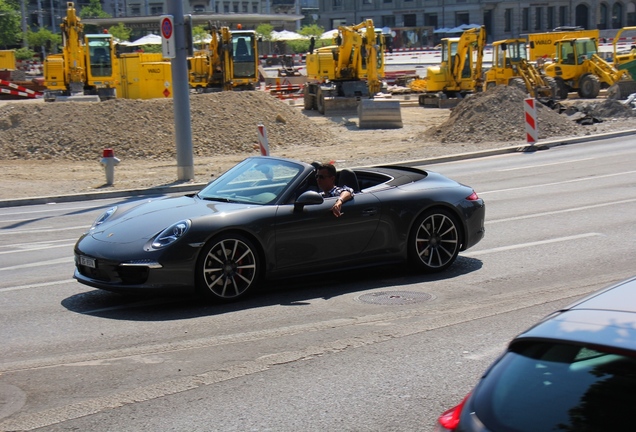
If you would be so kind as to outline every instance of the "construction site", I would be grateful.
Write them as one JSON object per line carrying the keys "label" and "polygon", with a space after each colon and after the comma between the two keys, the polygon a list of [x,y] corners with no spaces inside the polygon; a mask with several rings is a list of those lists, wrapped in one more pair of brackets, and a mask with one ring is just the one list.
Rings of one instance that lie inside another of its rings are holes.
{"label": "construction site", "polygon": [[[529,97],[537,99],[538,140],[573,137],[636,128],[632,74],[636,53],[614,55],[614,64],[599,57],[596,35],[580,34],[576,29],[558,37],[550,67],[539,70],[532,40],[501,40],[489,48],[493,58],[484,60],[485,39],[484,27],[467,29],[461,36],[442,40],[438,65],[428,66],[425,77],[404,75],[398,86],[386,86],[385,41],[369,19],[359,25],[341,28],[333,37],[333,45],[309,50],[304,74],[291,65],[281,66],[275,78],[264,79],[254,32],[210,27],[211,45],[189,58],[191,128],[196,182],[206,182],[247,156],[258,154],[260,124],[265,128],[271,155],[310,161],[333,161],[340,167],[389,163],[527,144],[524,100]],[[62,27],[68,41],[62,53],[48,56],[44,64],[43,90],[9,87],[2,93],[21,100],[0,102],[0,179],[3,184],[0,199],[79,193],[107,188],[136,189],[176,183],[176,151],[170,65],[160,54],[120,53],[109,35],[84,35],[71,3]],[[99,161],[104,149],[110,149],[120,161],[113,185],[106,186]]]}

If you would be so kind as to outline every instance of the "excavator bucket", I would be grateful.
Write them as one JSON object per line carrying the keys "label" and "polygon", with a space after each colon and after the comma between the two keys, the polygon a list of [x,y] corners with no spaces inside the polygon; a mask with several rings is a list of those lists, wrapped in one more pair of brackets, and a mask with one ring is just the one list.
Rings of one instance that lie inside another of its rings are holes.
{"label": "excavator bucket", "polygon": [[402,128],[403,126],[399,101],[395,100],[361,99],[358,106],[358,127],[361,129],[395,129]]}
{"label": "excavator bucket", "polygon": [[623,100],[628,98],[632,94],[636,93],[636,81],[632,80],[621,80],[611,86],[607,89],[607,98],[610,99]]}

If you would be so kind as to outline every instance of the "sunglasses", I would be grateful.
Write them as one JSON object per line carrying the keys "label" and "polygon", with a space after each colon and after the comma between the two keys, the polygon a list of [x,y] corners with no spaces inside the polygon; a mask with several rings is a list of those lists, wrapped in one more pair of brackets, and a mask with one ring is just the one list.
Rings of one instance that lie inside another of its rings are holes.
{"label": "sunglasses", "polygon": [[317,174],[316,176],[315,174],[315,178],[317,179],[321,179],[321,180],[329,177],[333,177],[328,175]]}

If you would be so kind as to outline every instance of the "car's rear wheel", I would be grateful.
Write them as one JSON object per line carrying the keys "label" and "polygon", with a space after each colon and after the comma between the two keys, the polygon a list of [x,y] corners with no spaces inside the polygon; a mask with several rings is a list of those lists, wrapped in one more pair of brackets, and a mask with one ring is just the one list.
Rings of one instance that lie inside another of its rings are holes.
{"label": "car's rear wheel", "polygon": [[213,300],[220,301],[233,301],[245,296],[254,286],[258,281],[260,269],[260,261],[257,249],[250,240],[239,234],[225,234],[214,238],[208,242],[202,251],[197,267],[197,288],[201,294]]}
{"label": "car's rear wheel", "polygon": [[448,268],[456,259],[461,246],[461,229],[456,216],[444,209],[439,208],[427,211],[418,218],[409,237],[409,258],[412,264],[420,270],[427,272],[437,272]]}

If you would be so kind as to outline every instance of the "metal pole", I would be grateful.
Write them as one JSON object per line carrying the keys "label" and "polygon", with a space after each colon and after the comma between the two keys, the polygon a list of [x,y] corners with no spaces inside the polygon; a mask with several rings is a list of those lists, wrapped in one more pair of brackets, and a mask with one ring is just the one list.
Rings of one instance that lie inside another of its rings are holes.
{"label": "metal pole", "polygon": [[22,46],[26,48],[27,46],[28,48],[27,33],[27,25],[26,8],[25,1],[27,0],[21,0],[21,23],[22,27],[23,39]]}
{"label": "metal pole", "polygon": [[175,139],[177,158],[177,168],[178,180],[194,180],[194,169],[189,94],[186,43],[182,0],[168,1],[169,9],[169,14],[173,16],[175,45],[175,57],[171,61],[175,131]]}
{"label": "metal pole", "polygon": [[50,5],[51,21],[52,33],[56,33],[55,17],[55,13],[54,4],[53,0],[50,0]]}

